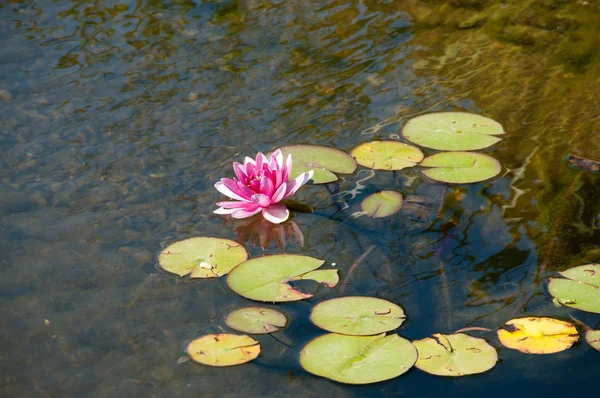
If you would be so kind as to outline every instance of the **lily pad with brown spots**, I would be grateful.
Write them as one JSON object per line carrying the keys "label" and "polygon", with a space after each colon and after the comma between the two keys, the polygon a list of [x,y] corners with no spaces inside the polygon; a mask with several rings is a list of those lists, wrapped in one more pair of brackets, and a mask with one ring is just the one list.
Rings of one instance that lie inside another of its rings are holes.
{"label": "lily pad with brown spots", "polygon": [[513,319],[505,323],[497,332],[501,343],[505,346],[525,353],[536,354],[549,354],[559,352],[568,349],[578,340],[579,336],[577,329],[571,323],[552,318],[544,317],[528,317]]}
{"label": "lily pad with brown spots", "polygon": [[331,299],[321,302],[314,307],[311,313],[310,319],[317,326],[328,331],[341,334],[352,335],[373,335],[392,330],[397,328],[406,320],[406,315],[400,306],[387,300],[373,297],[350,296]]}
{"label": "lily pad with brown spots", "polygon": [[206,365],[219,367],[237,365],[248,362],[256,358],[260,352],[260,346],[257,341],[246,335],[224,334],[209,334],[194,340],[187,346],[187,352],[193,361]]}
{"label": "lily pad with brown spots", "polygon": [[437,333],[431,337],[413,342],[418,352],[418,359],[415,365],[418,368],[428,373],[441,376],[449,376],[456,377],[482,373],[493,368],[498,359],[496,350],[483,339],[473,337],[463,333],[459,333],[448,335]]}

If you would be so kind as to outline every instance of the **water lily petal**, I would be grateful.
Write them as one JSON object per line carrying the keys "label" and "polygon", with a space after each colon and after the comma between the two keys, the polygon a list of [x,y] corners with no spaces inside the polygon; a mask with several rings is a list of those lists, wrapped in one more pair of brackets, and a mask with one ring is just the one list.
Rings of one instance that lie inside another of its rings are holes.
{"label": "water lily petal", "polygon": [[[244,194],[238,190],[236,181],[228,179],[223,178],[218,182],[214,185],[217,190],[224,195],[232,199],[243,201],[248,201],[248,199],[242,196]],[[234,187],[235,192],[229,187]]]}
{"label": "water lily petal", "polygon": [[254,162],[246,164],[246,160],[244,163],[245,170],[246,168],[246,173],[248,177],[250,180],[256,178],[257,175],[260,171],[256,168],[256,164]]}
{"label": "water lily petal", "polygon": [[239,209],[233,208],[235,209],[228,209],[220,207],[219,208],[213,211],[213,213],[218,214],[225,215],[230,214],[238,210]]}
{"label": "water lily petal", "polygon": [[248,177],[246,173],[246,169],[243,165],[238,162],[234,162],[233,164],[233,168],[235,173],[238,178],[238,179],[242,184],[246,185],[246,180],[247,182]]}
{"label": "water lily petal", "polygon": [[301,186],[305,184],[312,178],[314,171],[312,170],[309,171],[301,174],[294,180],[287,184],[287,190],[286,194],[283,198],[287,198],[294,194]]}
{"label": "water lily petal", "polygon": [[263,209],[262,210],[262,214],[264,218],[273,223],[278,224],[288,219],[289,215],[289,211],[284,205],[280,204],[273,204]]}
{"label": "water lily petal", "polygon": [[244,163],[243,164],[245,168],[246,166],[247,168],[248,164],[255,165],[257,165],[256,164],[255,160],[251,158],[246,156],[244,159]]}
{"label": "water lily petal", "polygon": [[269,163],[272,169],[273,168],[277,167],[279,170],[283,169],[284,164],[283,163],[283,157],[282,153],[280,149],[278,149],[272,154],[271,155]]}
{"label": "water lily petal", "polygon": [[251,199],[254,203],[263,208],[269,206],[271,203],[269,196],[262,194],[254,194]]}
{"label": "water lily petal", "polygon": [[229,201],[224,201],[220,202],[217,202],[216,205],[226,209],[236,209],[253,210],[256,208],[257,204],[253,202],[230,201]]}
{"label": "water lily petal", "polygon": [[275,187],[273,182],[271,179],[270,173],[266,173],[263,176],[262,180],[261,178],[260,189],[260,193],[261,193],[270,197],[272,196],[275,190]]}
{"label": "water lily petal", "polygon": [[292,156],[288,155],[284,162],[282,151],[278,149],[268,158],[262,153],[258,153],[255,159],[248,157],[244,159],[243,164],[233,162],[233,168],[237,178],[223,178],[215,184],[215,188],[224,195],[232,199],[231,201],[221,201],[216,204],[220,207],[213,212],[219,214],[230,214],[235,218],[247,218],[263,210],[265,220],[274,223],[281,223],[289,217],[289,211],[282,205],[277,203],[293,194],[312,177],[313,171],[303,173],[294,180],[289,180],[292,167]]}
{"label": "water lily petal", "polygon": [[233,218],[240,219],[250,217],[260,212],[262,209],[261,207],[257,206],[258,207],[254,210],[249,211],[245,210],[237,210],[231,214]]}
{"label": "water lily petal", "polygon": [[271,155],[270,160],[270,170],[273,182],[276,189],[283,183],[287,181],[287,179],[284,179],[284,170],[285,166],[283,162],[283,156],[280,149],[278,149]]}
{"label": "water lily petal", "polygon": [[262,165],[267,164],[268,164],[268,160],[264,154],[260,152],[257,154],[256,161],[256,168],[258,171],[259,173],[263,168],[264,166]]}
{"label": "water lily petal", "polygon": [[271,203],[275,204],[281,201],[284,197],[286,193],[287,188],[287,184],[285,182],[281,184],[281,185],[273,194],[271,198]]}
{"label": "water lily petal", "polygon": [[228,190],[243,198],[241,199],[231,197],[232,199],[241,200],[248,202],[250,200],[251,196],[255,194],[253,190],[248,187],[243,185],[236,180],[223,178],[222,177],[221,181]]}
{"label": "water lily petal", "polygon": [[292,155],[288,154],[285,165],[282,169],[282,182],[286,182],[289,181],[290,176],[292,168]]}

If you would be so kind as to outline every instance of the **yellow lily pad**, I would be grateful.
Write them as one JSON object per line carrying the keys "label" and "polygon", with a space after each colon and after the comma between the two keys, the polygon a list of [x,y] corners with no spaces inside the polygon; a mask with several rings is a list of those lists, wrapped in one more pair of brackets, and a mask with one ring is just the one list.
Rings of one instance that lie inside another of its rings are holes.
{"label": "yellow lily pad", "polygon": [[374,141],[372,142],[364,143],[352,150],[351,154],[360,165],[373,169],[384,170],[399,170],[414,166],[423,159],[423,153],[419,148],[397,141]]}
{"label": "yellow lily pad", "polygon": [[498,336],[502,344],[509,348],[515,349],[524,353],[539,354],[549,354],[559,352],[568,349],[578,340],[579,336],[577,329],[570,323],[553,318],[541,317],[528,317],[513,319],[507,322],[498,331]]}
{"label": "yellow lily pad", "polygon": [[248,362],[256,358],[261,351],[260,346],[256,340],[246,335],[222,334],[209,334],[192,341],[187,348],[187,352],[193,361],[207,365],[219,367],[237,365]]}

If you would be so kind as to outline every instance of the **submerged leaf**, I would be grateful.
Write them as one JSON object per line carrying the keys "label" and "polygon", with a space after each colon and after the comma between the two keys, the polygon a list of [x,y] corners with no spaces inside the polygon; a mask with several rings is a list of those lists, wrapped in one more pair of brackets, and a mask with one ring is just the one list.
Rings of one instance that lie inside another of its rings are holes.
{"label": "submerged leaf", "polygon": [[183,363],[188,362],[190,358],[188,357],[190,356],[183,356],[179,357],[176,363],[178,365],[182,364]]}
{"label": "submerged leaf", "polygon": [[279,311],[273,309],[261,307],[246,307],[235,310],[226,317],[225,322],[231,328],[242,332],[254,334],[263,334],[275,332],[286,325],[287,319],[285,315]]}
{"label": "submerged leaf", "polygon": [[300,364],[307,372],[343,383],[354,384],[367,384],[387,380],[403,374],[413,366],[417,358],[417,352],[411,342],[395,334],[389,335],[381,334],[373,336],[349,336],[332,333],[315,338],[302,349],[300,356]]}
{"label": "submerged leaf", "polygon": [[484,154],[467,152],[441,152],[433,155],[423,160],[420,165],[429,169],[423,171],[423,174],[432,179],[437,181],[449,183],[473,183],[487,180],[494,177],[500,173],[501,169],[500,163],[495,159]]}
{"label": "submerged leaf", "polygon": [[311,313],[310,319],[317,326],[328,331],[348,335],[373,335],[392,330],[398,328],[407,317],[401,307],[389,301],[373,297],[366,297],[352,296],[332,299],[321,302],[314,307]]}
{"label": "submerged leaf", "polygon": [[577,329],[570,323],[552,318],[542,317],[527,317],[509,320],[502,328],[498,330],[498,336],[502,344],[509,348],[515,349],[524,353],[539,354],[549,354],[559,352],[568,349],[577,341],[579,337]]}
{"label": "submerged leaf", "polygon": [[385,190],[373,194],[364,199],[361,204],[361,209],[368,217],[375,218],[381,218],[390,216],[397,212],[401,208],[403,201],[402,193],[391,190]]}
{"label": "submerged leaf", "polygon": [[[310,272],[321,266],[325,261],[308,256],[286,254],[282,255],[272,255],[255,258],[242,263],[229,273],[227,283],[231,290],[242,296],[253,300],[275,302],[295,301],[313,296],[310,294],[305,294],[293,288],[287,283],[291,280],[306,279],[321,279],[324,274],[314,274],[310,277]],[[331,274],[326,279],[331,282]]]}
{"label": "submerged leaf", "polygon": [[414,166],[423,159],[423,153],[419,148],[397,141],[375,141],[364,143],[352,150],[351,154],[360,165],[373,169],[386,170],[399,170]]}
{"label": "submerged leaf", "polygon": [[402,131],[402,135],[410,141],[419,145],[432,149],[450,151],[465,151],[486,148],[501,140],[495,136],[505,134],[502,126],[497,122],[489,118],[475,114],[460,112],[439,112],[418,116],[408,121]]}
{"label": "submerged leaf", "polygon": [[191,358],[196,362],[211,366],[229,366],[241,364],[248,362],[256,358],[260,352],[260,346],[257,341],[246,335],[222,334],[209,334],[192,341],[186,349]]}
{"label": "submerged leaf", "polygon": [[556,302],[560,304],[581,310],[596,313],[600,313],[600,264],[589,264],[572,268],[562,272],[560,274],[569,279],[555,278],[551,278],[548,287],[550,294],[554,297]]}
{"label": "submerged leaf", "polygon": [[208,237],[196,237],[177,242],[170,245],[162,251],[159,257],[159,263],[164,270],[182,277],[191,273],[191,278],[208,278],[219,277],[226,274],[234,267],[248,258],[248,254],[244,247],[239,243],[231,240]]}
{"label": "submerged leaf", "polygon": [[600,171],[600,162],[595,160],[585,158],[570,154],[568,157],[570,163],[575,165],[582,169],[595,172]]}
{"label": "submerged leaf", "polygon": [[483,339],[470,336],[465,334],[459,333],[448,335],[437,333],[431,338],[427,338],[413,342],[418,351],[418,359],[415,365],[418,368],[428,373],[443,376],[462,376],[480,373],[484,372],[494,367],[497,361],[497,351]]}
{"label": "submerged leaf", "polygon": [[280,148],[285,159],[289,153],[292,155],[292,167],[291,178],[294,178],[303,172],[313,170],[314,172],[312,179],[315,184],[327,183],[338,180],[338,176],[332,173],[352,174],[357,166],[355,160],[346,153],[338,149],[323,146],[307,145],[293,145],[291,146],[285,146]]}

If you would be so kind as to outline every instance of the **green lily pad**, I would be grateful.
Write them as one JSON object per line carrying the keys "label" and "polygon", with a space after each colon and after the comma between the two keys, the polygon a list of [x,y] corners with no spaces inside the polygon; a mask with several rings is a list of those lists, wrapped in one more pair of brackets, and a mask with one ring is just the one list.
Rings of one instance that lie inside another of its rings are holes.
{"label": "green lily pad", "polygon": [[257,341],[246,335],[222,334],[210,334],[197,339],[191,342],[187,348],[187,351],[191,358],[196,362],[211,366],[229,366],[236,365],[248,362],[256,358],[260,352],[260,346]]}
{"label": "green lily pad", "polygon": [[419,148],[397,141],[374,141],[372,142],[364,143],[352,150],[351,154],[360,165],[373,169],[384,170],[399,170],[414,166],[423,159],[423,153]]}
{"label": "green lily pad", "polygon": [[487,180],[496,176],[501,172],[501,164],[495,159],[489,156],[483,154],[467,152],[442,152],[430,156],[422,161],[420,165],[431,169],[423,170],[423,174],[432,179],[437,181],[449,183],[473,183]]}
{"label": "green lily pad", "polygon": [[365,384],[379,382],[397,377],[409,370],[414,364],[417,358],[417,352],[411,342],[395,334],[389,335],[382,334],[373,336],[350,336],[331,333],[316,338],[309,342],[302,350],[300,354],[300,364],[307,372],[343,383],[354,384]]}
{"label": "green lily pad", "polygon": [[191,273],[191,278],[208,278],[219,277],[226,274],[234,267],[248,258],[248,254],[245,248],[239,243],[231,240],[209,237],[196,237],[180,241],[172,244],[163,250],[159,256],[159,263],[164,270],[182,277]]}
{"label": "green lily pad", "polygon": [[568,279],[579,281],[591,285],[595,286],[600,287],[600,264],[589,264],[585,265],[574,267],[558,273]]}
{"label": "green lily pad", "polygon": [[586,341],[595,349],[599,351],[600,351],[600,330],[588,330],[585,335]]}
{"label": "green lily pad", "polygon": [[257,334],[265,334],[275,332],[286,325],[287,319],[285,315],[279,311],[273,309],[261,307],[246,307],[235,310],[226,317],[225,322],[230,328],[246,333]]}
{"label": "green lily pad", "polygon": [[408,121],[402,131],[404,137],[414,143],[428,148],[447,151],[465,151],[486,148],[500,141],[499,135],[504,134],[503,127],[497,122],[489,118],[475,114],[460,112],[439,112],[418,116]]}
{"label": "green lily pad", "polygon": [[333,173],[349,174],[353,173],[357,166],[355,160],[345,152],[337,149],[328,147],[311,145],[293,145],[291,146],[285,146],[280,148],[285,159],[289,153],[292,155],[292,167],[291,178],[295,178],[302,173],[311,170],[315,171],[312,178],[313,183],[318,184],[326,183],[338,180],[338,176]]}
{"label": "green lily pad", "polygon": [[600,264],[590,264],[572,268],[560,273],[568,279],[556,278],[551,278],[548,287],[550,293],[558,304],[589,312],[600,313]]}
{"label": "green lily pad", "polygon": [[402,193],[391,190],[385,190],[373,194],[364,199],[361,204],[361,209],[368,217],[375,218],[381,218],[390,216],[397,212],[401,208],[403,201]]}
{"label": "green lily pad", "polygon": [[436,333],[431,338],[427,338],[413,342],[418,351],[418,359],[415,365],[418,368],[428,373],[441,376],[462,376],[480,373],[484,372],[494,367],[498,359],[496,350],[483,339],[477,338],[461,333],[447,335]]}
{"label": "green lily pad", "polygon": [[330,288],[334,287],[339,281],[339,275],[337,270],[315,270],[295,277],[289,280],[313,280],[317,282],[326,284]]}
{"label": "green lily pad", "polygon": [[398,328],[407,317],[401,307],[387,300],[371,297],[350,296],[332,299],[321,302],[314,307],[311,313],[310,319],[317,326],[325,330],[336,333],[350,335],[373,335],[392,330]]}
{"label": "green lily pad", "polygon": [[333,274],[337,274],[337,270],[327,270],[331,274],[327,277],[322,273],[310,275],[312,271],[323,265],[324,261],[309,256],[290,254],[281,255],[270,255],[251,259],[240,264],[231,271],[227,278],[227,283],[231,290],[242,296],[253,300],[269,302],[279,302],[294,301],[312,297],[312,295],[303,293],[291,287],[288,282],[292,280],[304,279],[323,280],[332,281]]}

